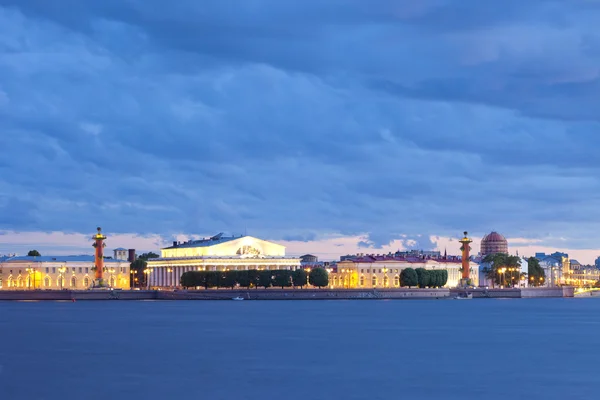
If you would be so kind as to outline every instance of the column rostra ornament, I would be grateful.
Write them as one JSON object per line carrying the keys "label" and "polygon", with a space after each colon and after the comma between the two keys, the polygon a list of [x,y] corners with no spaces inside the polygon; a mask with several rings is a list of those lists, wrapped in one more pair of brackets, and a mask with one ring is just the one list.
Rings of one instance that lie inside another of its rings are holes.
{"label": "column rostra ornament", "polygon": [[470,278],[470,274],[471,270],[470,265],[470,253],[472,240],[468,237],[468,233],[466,230],[464,233],[464,237],[459,241],[461,244],[460,251],[461,249],[462,268],[461,266],[462,278],[460,281],[460,286],[472,286],[472,282]]}

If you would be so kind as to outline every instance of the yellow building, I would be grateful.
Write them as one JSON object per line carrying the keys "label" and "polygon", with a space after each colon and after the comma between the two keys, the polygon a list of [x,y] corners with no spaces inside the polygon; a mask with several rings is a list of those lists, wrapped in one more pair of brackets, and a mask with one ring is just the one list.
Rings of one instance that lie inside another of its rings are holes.
{"label": "yellow building", "polygon": [[[0,290],[33,290],[56,289],[84,290],[90,287],[94,279],[94,256],[43,256],[37,257],[24,256],[20,257],[13,257],[0,260]],[[112,288],[129,288],[130,276],[130,263],[122,260],[104,259],[105,266],[104,277]]]}
{"label": "yellow building", "polygon": [[[461,270],[462,266],[460,257],[404,257],[367,255],[345,260],[337,263],[337,271],[330,273],[329,280],[330,287],[335,288],[389,288],[400,287],[400,274],[404,268],[424,268],[428,270],[446,270],[448,274],[448,279],[445,287],[456,287],[462,276]],[[471,262],[471,277],[475,286],[479,284],[479,269],[476,263]]]}
{"label": "yellow building", "polygon": [[296,257],[285,257],[285,246],[250,236],[232,236],[228,237],[219,234],[210,238],[198,240],[192,240],[185,242],[173,242],[172,246],[161,249],[161,257],[148,260],[149,287],[178,287],[181,275],[185,272],[197,270],[204,271],[214,271],[264,269],[277,270],[281,269],[294,270],[300,267],[300,259]]}

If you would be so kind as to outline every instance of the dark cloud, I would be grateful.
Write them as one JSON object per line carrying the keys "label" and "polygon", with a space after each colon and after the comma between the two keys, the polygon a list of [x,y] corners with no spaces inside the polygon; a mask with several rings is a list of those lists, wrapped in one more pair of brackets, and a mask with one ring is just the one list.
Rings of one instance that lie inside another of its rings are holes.
{"label": "dark cloud", "polygon": [[186,233],[250,230],[256,236],[303,241],[318,240],[322,233],[369,236],[359,245],[376,250],[398,239],[411,248],[432,248],[428,234],[453,235],[463,230],[487,232],[491,226],[507,235],[533,236],[539,231],[589,244],[598,228],[595,200],[598,196],[598,100],[600,96],[600,39],[596,26],[600,11],[596,3],[576,1],[474,1],[431,0],[418,2],[340,0],[291,3],[274,0],[182,2],[168,9],[152,1],[63,1],[60,5],[42,0],[0,1],[0,145],[5,155],[0,160],[0,229],[85,232],[99,224],[117,232],[157,233],[165,237]]}

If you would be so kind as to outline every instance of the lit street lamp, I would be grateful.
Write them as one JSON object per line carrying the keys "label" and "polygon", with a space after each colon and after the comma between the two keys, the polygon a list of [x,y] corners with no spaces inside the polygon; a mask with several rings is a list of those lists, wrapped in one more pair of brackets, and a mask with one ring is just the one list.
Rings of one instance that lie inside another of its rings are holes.
{"label": "lit street lamp", "polygon": [[137,270],[132,270],[130,271],[131,275],[131,286],[134,290],[135,288],[135,282],[137,278],[136,279]]}
{"label": "lit street lamp", "polygon": [[58,268],[59,274],[60,290],[64,289],[63,288],[63,275],[66,271],[66,267],[63,266],[63,267]]}

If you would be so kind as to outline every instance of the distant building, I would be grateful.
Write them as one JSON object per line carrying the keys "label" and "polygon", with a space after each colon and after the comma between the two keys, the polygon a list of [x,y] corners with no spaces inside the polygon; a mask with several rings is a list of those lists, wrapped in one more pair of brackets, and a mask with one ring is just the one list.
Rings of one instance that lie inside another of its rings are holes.
{"label": "distant building", "polygon": [[[84,290],[89,288],[94,278],[94,256],[83,255],[79,256],[44,256],[34,257],[26,256],[6,258],[0,262],[0,290],[57,289]],[[129,288],[130,276],[129,263],[121,260],[105,259],[104,264],[106,268],[104,275],[112,288]]]}
{"label": "distant building", "polygon": [[296,257],[285,257],[285,246],[250,236],[225,236],[221,233],[212,237],[199,240],[192,240],[184,242],[173,242],[172,246],[161,249],[161,257],[147,260],[147,266],[150,274],[149,287],[171,287],[179,285],[181,275],[188,271],[216,271],[264,269],[273,270],[283,269],[294,270],[300,267],[300,259]]}
{"label": "distant building", "polygon": [[318,261],[318,257],[310,254],[307,254],[300,257],[300,259],[301,263],[312,264],[317,263]]}
{"label": "distant building", "polygon": [[485,235],[481,242],[480,247],[480,254],[482,258],[488,255],[499,253],[503,253],[508,254],[508,243],[505,237],[494,231],[486,235]]}
{"label": "distant building", "polygon": [[124,260],[124,261],[128,260],[128,250],[124,248],[118,248],[113,250],[114,255],[113,258],[117,260]]}
{"label": "distant building", "polygon": [[[449,273],[446,287],[456,287],[461,277],[462,260],[460,256],[406,256],[384,255],[364,255],[360,255],[340,261],[330,275],[330,288],[391,288],[400,286],[400,274],[404,268],[424,268],[430,270],[445,270]],[[476,286],[479,279],[478,267],[476,263],[471,262],[471,276]]]}

